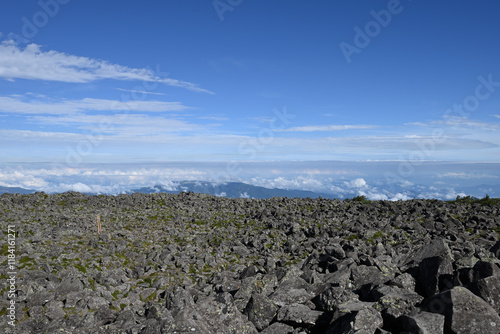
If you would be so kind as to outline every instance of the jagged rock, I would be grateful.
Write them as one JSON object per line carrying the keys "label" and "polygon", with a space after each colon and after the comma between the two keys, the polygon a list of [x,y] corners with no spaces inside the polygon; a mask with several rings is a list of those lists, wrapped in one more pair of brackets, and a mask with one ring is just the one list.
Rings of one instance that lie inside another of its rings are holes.
{"label": "jagged rock", "polygon": [[500,313],[500,276],[490,276],[476,281],[468,286],[468,289],[478,296],[479,296],[491,305],[499,315]]}
{"label": "jagged rock", "polygon": [[383,320],[381,314],[373,308],[369,306],[366,306],[356,311],[353,311],[335,320],[327,329],[326,334],[374,334],[377,329],[383,325]]}
{"label": "jagged rock", "polygon": [[492,262],[482,261],[478,261],[473,267],[471,271],[471,282],[474,282],[487,277],[500,275],[500,269],[496,264]]}
{"label": "jagged rock", "polygon": [[282,288],[277,290],[271,296],[270,294],[270,299],[277,305],[281,307],[287,305],[299,303],[305,303],[310,300],[315,296],[304,289],[295,289],[287,290]]}
{"label": "jagged rock", "polygon": [[447,243],[444,239],[436,239],[427,244],[423,245],[414,253],[408,254],[407,258],[404,264],[406,268],[417,266],[425,259],[438,257],[444,259],[448,259],[452,260],[453,258],[451,251]]}
{"label": "jagged rock", "polygon": [[97,326],[101,326],[112,323],[116,318],[116,313],[108,307],[106,306],[101,306],[97,311],[95,315],[95,319],[97,320]]}
{"label": "jagged rock", "polygon": [[490,252],[496,256],[498,260],[499,258],[500,260],[500,241],[498,241],[491,247]]}
{"label": "jagged rock", "polygon": [[263,295],[259,294],[252,294],[252,295],[243,313],[247,315],[249,320],[254,324],[257,330],[261,331],[269,325],[276,315],[279,307],[272,302],[269,298]]}
{"label": "jagged rock", "polygon": [[500,317],[494,309],[485,301],[464,287],[456,287],[448,291],[440,293],[425,300],[423,305],[425,310],[434,313],[445,315],[445,329],[454,333],[466,334],[481,333],[498,333],[500,326]]}
{"label": "jagged rock", "polygon": [[339,305],[350,302],[355,302],[359,301],[358,296],[351,291],[342,287],[338,286],[332,286],[324,291],[319,295],[316,296],[313,301],[319,310],[328,311],[336,311]]}
{"label": "jagged rock", "polygon": [[296,327],[298,326],[302,327],[313,328],[317,331],[324,328],[330,323],[331,317],[326,313],[318,311],[312,310],[308,307],[304,305],[300,304],[293,304],[282,307],[279,311],[276,317],[277,321],[289,324]]}
{"label": "jagged rock", "polygon": [[393,286],[382,286],[373,290],[372,293],[373,297],[377,300],[377,304],[373,307],[380,311],[384,320],[384,324],[389,325],[393,324],[400,316],[411,312],[415,309],[415,305],[419,304],[423,299],[423,297],[412,291]]}
{"label": "jagged rock", "polygon": [[423,296],[428,297],[433,295],[440,291],[440,290],[453,287],[453,268],[452,261],[446,256],[438,256],[436,257],[431,257],[423,259],[419,264],[416,275],[417,277],[417,284],[416,288]]}
{"label": "jagged rock", "polygon": [[281,323],[277,322],[272,324],[261,332],[263,334],[292,334],[294,331],[294,327]]}
{"label": "jagged rock", "polygon": [[58,285],[56,289],[55,288],[56,295],[63,296],[65,296],[71,293],[76,292],[74,293],[79,292],[83,289],[83,285],[80,279],[75,277],[70,277],[62,280],[62,282]]}
{"label": "jagged rock", "polygon": [[442,334],[444,330],[445,317],[441,314],[419,311],[401,317],[401,321],[406,331],[412,334]]}
{"label": "jagged rock", "polygon": [[393,274],[388,272],[384,274],[380,269],[375,266],[369,266],[361,265],[353,269],[351,274],[354,286],[358,289],[368,285],[370,286],[383,284],[393,278]]}
{"label": "jagged rock", "polygon": [[219,333],[223,334],[227,333],[236,334],[257,333],[255,326],[244,316],[238,311],[234,303],[233,297],[228,293],[221,293],[214,297],[207,297],[196,302],[196,309],[202,314],[204,319],[213,333]]}

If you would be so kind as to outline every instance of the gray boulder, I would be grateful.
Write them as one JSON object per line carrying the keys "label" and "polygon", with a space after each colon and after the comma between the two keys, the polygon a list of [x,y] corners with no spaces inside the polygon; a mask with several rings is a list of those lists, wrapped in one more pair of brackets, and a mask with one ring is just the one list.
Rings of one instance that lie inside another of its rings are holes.
{"label": "gray boulder", "polygon": [[479,280],[475,282],[470,284],[468,287],[472,292],[483,299],[491,305],[499,315],[500,313],[500,276],[491,276]]}
{"label": "gray boulder", "polygon": [[247,306],[244,312],[248,317],[248,318],[255,326],[257,330],[261,331],[268,326],[276,315],[279,307],[271,301],[268,297],[258,294],[253,294],[249,301]]}
{"label": "gray boulder", "polygon": [[462,334],[473,334],[498,333],[500,328],[500,317],[494,309],[485,301],[464,287],[456,287],[448,291],[440,293],[425,300],[423,304],[424,309],[429,312],[441,314],[445,316],[445,329],[451,333]]}
{"label": "gray boulder", "polygon": [[407,331],[411,334],[443,334],[444,329],[445,317],[441,314],[419,311],[401,317],[401,321],[406,331]]}
{"label": "gray boulder", "polygon": [[277,315],[277,321],[289,324],[296,327],[305,327],[312,328],[316,326],[320,328],[328,325],[328,321],[325,321],[324,314],[323,312],[312,310],[308,307],[304,305],[300,304],[294,304],[282,307],[279,311]]}

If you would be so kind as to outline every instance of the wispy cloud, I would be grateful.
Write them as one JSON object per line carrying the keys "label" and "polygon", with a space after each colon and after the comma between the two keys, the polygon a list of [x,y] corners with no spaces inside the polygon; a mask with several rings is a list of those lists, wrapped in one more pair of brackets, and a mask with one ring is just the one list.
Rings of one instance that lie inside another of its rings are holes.
{"label": "wispy cloud", "polygon": [[211,91],[201,88],[197,85],[189,82],[169,78],[161,77],[149,69],[139,68],[132,68],[108,62],[103,60],[71,55],[52,50],[48,51],[42,51],[40,45],[34,44],[27,45],[24,49],[15,44],[13,41],[4,41],[0,46],[0,77],[4,78],[8,80],[19,79],[54,81],[77,83],[85,83],[105,79],[132,81],[142,81],[162,83],[169,86],[184,88],[192,91],[213,94]]}
{"label": "wispy cloud", "polygon": [[277,130],[284,132],[316,132],[335,131],[352,130],[367,129],[371,129],[379,127],[375,125],[313,125],[311,126],[306,126],[287,128],[289,129]]}
{"label": "wispy cloud", "polygon": [[[441,119],[427,122],[417,122],[405,123],[405,125],[410,125],[422,127],[442,127],[446,126],[451,127],[455,129],[461,129],[459,128],[468,129],[476,129],[494,131],[500,130],[500,124],[496,123],[490,123],[482,122],[465,117],[450,116],[446,116]],[[500,118],[500,115],[493,115],[491,116]]]}
{"label": "wispy cloud", "polygon": [[446,172],[448,173],[443,173],[437,174],[437,177],[442,178],[449,178],[468,179],[473,179],[498,178],[497,176],[483,173],[475,173],[455,172]]}
{"label": "wispy cloud", "polygon": [[92,131],[98,124],[105,124],[110,125],[99,131],[107,134],[122,135],[130,137],[137,136],[150,136],[165,133],[169,133],[189,131],[197,131],[201,130],[201,126],[194,124],[190,124],[184,121],[156,116],[152,116],[140,114],[93,115],[77,114],[78,115],[58,116],[34,116],[29,119],[40,124],[46,124],[62,126],[76,126],[77,128]]}
{"label": "wispy cloud", "polygon": [[165,95],[167,94],[155,92],[144,91],[138,90],[123,89],[121,88],[116,88],[116,90],[118,90],[132,93],[137,94],[141,94],[158,95]]}
{"label": "wispy cloud", "polygon": [[19,97],[5,97],[0,97],[0,112],[23,114],[65,114],[86,111],[94,111],[98,110],[105,111],[124,111],[147,112],[161,112],[180,111],[190,108],[183,105],[179,102],[147,101],[132,101],[126,102],[114,100],[86,98],[79,100],[66,100],[54,102],[50,102],[39,100],[22,101]]}

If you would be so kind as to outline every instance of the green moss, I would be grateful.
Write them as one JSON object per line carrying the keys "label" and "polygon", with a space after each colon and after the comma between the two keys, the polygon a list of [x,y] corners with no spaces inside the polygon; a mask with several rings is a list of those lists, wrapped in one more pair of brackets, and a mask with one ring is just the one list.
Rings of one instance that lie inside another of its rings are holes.
{"label": "green moss", "polygon": [[125,304],[120,304],[120,309],[122,310],[128,305]]}
{"label": "green moss", "polygon": [[86,274],[86,268],[79,263],[78,263],[74,265],[74,267],[83,273]]}
{"label": "green moss", "polygon": [[155,290],[151,295],[144,300],[144,302],[152,301],[156,299],[157,292]]}
{"label": "green moss", "polygon": [[22,264],[32,261],[32,259],[27,256],[25,256],[23,257],[19,260],[20,265],[21,264]]}
{"label": "green moss", "polygon": [[91,287],[91,290],[95,291],[95,280],[93,278],[89,277],[88,276],[88,280]]}
{"label": "green moss", "polygon": [[359,236],[355,234],[353,234],[349,236],[344,238],[346,241],[350,241],[359,240]]}

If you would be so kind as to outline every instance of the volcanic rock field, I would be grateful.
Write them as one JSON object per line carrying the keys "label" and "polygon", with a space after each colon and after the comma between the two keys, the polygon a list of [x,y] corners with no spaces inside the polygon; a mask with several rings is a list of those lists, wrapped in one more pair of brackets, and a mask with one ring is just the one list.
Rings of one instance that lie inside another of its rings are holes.
{"label": "volcanic rock field", "polygon": [[[202,333],[206,334],[247,333],[284,334],[288,333],[425,334],[500,333],[500,204],[499,200],[463,198],[448,202],[433,200],[385,201],[312,199],[308,198],[230,199],[195,193],[93,196],[70,192],[61,194],[0,194],[0,220],[3,231],[1,268],[0,333],[143,333]],[[102,230],[99,235],[97,228],[98,215]]]}

